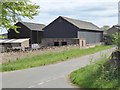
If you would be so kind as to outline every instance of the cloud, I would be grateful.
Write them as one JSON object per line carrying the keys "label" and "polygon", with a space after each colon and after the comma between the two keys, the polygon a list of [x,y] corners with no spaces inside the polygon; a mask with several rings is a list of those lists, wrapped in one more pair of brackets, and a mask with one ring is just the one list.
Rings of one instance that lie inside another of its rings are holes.
{"label": "cloud", "polygon": [[[99,26],[101,26],[107,23],[109,24],[107,25],[116,24],[117,24],[117,5],[118,0],[98,0],[100,1],[96,0],[68,0],[70,1],[66,0],[33,0],[31,1],[37,4],[41,6],[39,7],[41,7],[39,16],[35,17],[36,18],[32,21],[39,22],[45,22],[43,23],[48,24],[57,17],[61,15],[61,16],[65,16],[78,19],[82,20],[93,21]],[[103,20],[102,22],[100,21]],[[114,23],[109,23],[112,22]],[[110,21],[111,20],[113,21]],[[99,21],[101,22],[98,22]],[[103,22],[104,21],[106,22]]]}
{"label": "cloud", "polygon": [[120,0],[30,0],[34,3],[35,3],[40,6],[40,14],[37,16],[32,20],[30,20],[26,18],[22,18],[23,21],[39,23],[46,24],[46,25],[53,21],[55,19],[59,16],[64,16],[77,19],[87,21],[92,22],[97,25],[101,27],[101,26],[105,25],[109,25],[111,26],[115,24],[117,24],[118,20],[118,1]]}

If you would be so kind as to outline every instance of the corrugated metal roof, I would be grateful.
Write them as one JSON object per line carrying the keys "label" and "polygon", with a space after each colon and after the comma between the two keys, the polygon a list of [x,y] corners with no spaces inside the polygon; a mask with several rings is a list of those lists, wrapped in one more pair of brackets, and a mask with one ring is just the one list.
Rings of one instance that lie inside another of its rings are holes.
{"label": "corrugated metal roof", "polygon": [[6,40],[1,39],[0,38],[0,43],[2,43]]}
{"label": "corrugated metal roof", "polygon": [[15,40],[10,43],[21,43],[26,41],[30,39],[15,39]]}
{"label": "corrugated metal roof", "polygon": [[0,43],[21,43],[30,39],[28,38],[24,39],[0,39]]}
{"label": "corrugated metal roof", "polygon": [[43,31],[43,28],[46,26],[44,24],[40,24],[27,22],[19,22],[21,23],[27,27],[31,30]]}
{"label": "corrugated metal roof", "polygon": [[99,27],[90,22],[83,21],[75,19],[67,18],[68,17],[59,16],[61,17],[69,22],[77,27],[81,29],[93,30],[98,31],[102,31]]}
{"label": "corrugated metal roof", "polygon": [[16,39],[7,39],[3,42],[6,43],[10,43]]}

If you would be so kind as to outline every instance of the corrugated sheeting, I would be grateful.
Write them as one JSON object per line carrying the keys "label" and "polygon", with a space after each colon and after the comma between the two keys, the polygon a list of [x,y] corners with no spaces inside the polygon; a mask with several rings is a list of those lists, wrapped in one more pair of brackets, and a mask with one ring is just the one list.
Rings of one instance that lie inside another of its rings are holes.
{"label": "corrugated sheeting", "polygon": [[4,39],[2,40],[1,38],[0,43],[21,43],[26,41],[30,39]]}
{"label": "corrugated sheeting", "polygon": [[42,29],[46,26],[44,24],[40,24],[27,22],[20,22],[31,30],[40,31],[44,31]]}
{"label": "corrugated sheeting", "polygon": [[81,31],[78,31],[78,38],[82,38],[85,39],[87,44],[96,43],[98,43],[102,41],[102,33],[100,32],[91,32],[83,31],[85,32]]}
{"label": "corrugated sheeting", "polygon": [[93,30],[98,31],[102,31],[99,27],[94,24],[90,22],[83,21],[75,19],[64,17],[62,15],[62,19],[63,18],[74,25],[81,29]]}

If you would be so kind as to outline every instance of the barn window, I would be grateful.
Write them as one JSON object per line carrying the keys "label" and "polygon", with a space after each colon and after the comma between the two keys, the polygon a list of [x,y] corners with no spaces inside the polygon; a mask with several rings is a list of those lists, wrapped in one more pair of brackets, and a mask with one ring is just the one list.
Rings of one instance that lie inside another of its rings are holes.
{"label": "barn window", "polygon": [[62,42],[62,44],[61,42],[62,46],[67,45],[67,42]]}
{"label": "barn window", "polygon": [[59,42],[54,42],[54,46],[59,46]]}

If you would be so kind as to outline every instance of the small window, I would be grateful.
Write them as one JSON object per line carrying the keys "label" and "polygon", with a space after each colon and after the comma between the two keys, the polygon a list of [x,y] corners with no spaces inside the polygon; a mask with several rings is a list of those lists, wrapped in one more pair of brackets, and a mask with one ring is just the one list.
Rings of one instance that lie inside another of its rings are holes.
{"label": "small window", "polygon": [[59,46],[59,42],[54,42],[54,46]]}
{"label": "small window", "polygon": [[62,42],[62,46],[67,45],[67,42]]}

